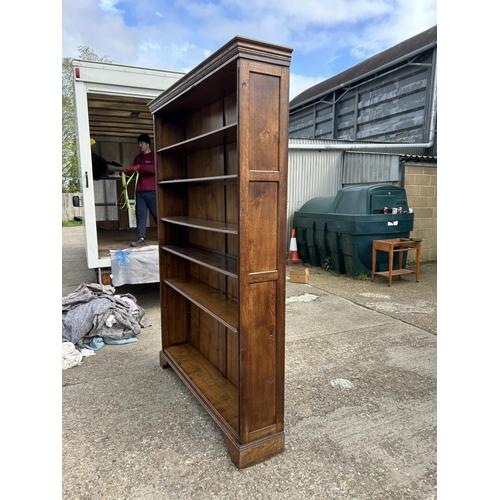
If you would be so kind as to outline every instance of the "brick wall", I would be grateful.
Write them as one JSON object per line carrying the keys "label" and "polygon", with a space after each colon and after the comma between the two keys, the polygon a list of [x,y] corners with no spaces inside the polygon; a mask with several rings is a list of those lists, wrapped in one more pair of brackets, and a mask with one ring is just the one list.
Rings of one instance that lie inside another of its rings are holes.
{"label": "brick wall", "polygon": [[406,191],[409,207],[413,208],[414,212],[414,228],[410,235],[413,238],[422,238],[422,243],[421,262],[428,261],[437,261],[437,166],[433,164],[416,163],[406,162],[405,167],[404,187]]}

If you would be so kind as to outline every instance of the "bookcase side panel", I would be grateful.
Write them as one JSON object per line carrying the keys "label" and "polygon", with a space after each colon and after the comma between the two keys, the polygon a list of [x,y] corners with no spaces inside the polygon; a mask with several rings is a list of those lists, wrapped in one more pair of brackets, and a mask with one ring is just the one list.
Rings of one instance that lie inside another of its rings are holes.
{"label": "bookcase side panel", "polygon": [[288,67],[281,67],[279,106],[279,118],[280,122],[279,139],[279,171],[280,181],[278,193],[277,252],[278,277],[277,284],[277,345],[277,376],[281,380],[277,387],[277,400],[276,412],[278,417],[277,422],[278,431],[284,429],[285,356],[285,312],[286,290],[286,251],[290,236],[286,234],[287,218],[286,220],[287,204],[288,162],[289,98],[289,86],[290,72]]}
{"label": "bookcase side panel", "polygon": [[252,139],[252,147],[249,152],[249,169],[254,170],[266,170],[275,171],[279,169],[278,157],[279,153],[279,103],[280,77],[256,72],[251,69],[249,75],[249,108],[252,115],[248,131]]}
{"label": "bookcase side panel", "polygon": [[281,164],[281,125],[282,68],[274,65],[245,60],[241,60],[240,65],[238,105],[239,109],[239,161],[240,165],[239,200],[240,315],[239,323],[240,341],[240,441],[247,444],[273,435],[283,431],[284,390],[284,345],[281,338],[284,334],[283,314],[284,306],[284,295],[277,290],[283,280],[285,255],[280,255],[281,213],[285,209],[283,193],[286,188],[286,165]]}
{"label": "bookcase side panel", "polygon": [[276,281],[271,281],[251,283],[248,288],[247,303],[242,308],[248,309],[248,313],[253,316],[252,322],[247,322],[247,327],[242,326],[241,337],[242,362],[246,374],[241,388],[242,392],[241,402],[244,406],[242,427],[243,435],[247,437],[248,441],[276,431],[276,385],[278,381],[276,375]]}

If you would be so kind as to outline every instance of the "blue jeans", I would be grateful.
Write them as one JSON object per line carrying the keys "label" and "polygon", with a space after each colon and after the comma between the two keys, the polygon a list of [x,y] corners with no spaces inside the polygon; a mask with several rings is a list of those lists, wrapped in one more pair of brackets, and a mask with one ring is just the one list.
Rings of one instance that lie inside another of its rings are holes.
{"label": "blue jeans", "polygon": [[156,191],[145,191],[141,192],[136,192],[135,208],[138,238],[145,238],[148,214],[150,211],[156,223],[157,223]]}

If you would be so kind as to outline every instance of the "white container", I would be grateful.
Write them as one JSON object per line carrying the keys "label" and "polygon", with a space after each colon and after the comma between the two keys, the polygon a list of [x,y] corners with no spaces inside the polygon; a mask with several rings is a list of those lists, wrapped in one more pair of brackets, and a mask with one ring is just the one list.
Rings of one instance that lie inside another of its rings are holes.
{"label": "white container", "polygon": [[135,200],[129,200],[129,205],[130,203],[131,208],[128,209],[129,228],[136,228],[137,226],[136,222],[135,207]]}

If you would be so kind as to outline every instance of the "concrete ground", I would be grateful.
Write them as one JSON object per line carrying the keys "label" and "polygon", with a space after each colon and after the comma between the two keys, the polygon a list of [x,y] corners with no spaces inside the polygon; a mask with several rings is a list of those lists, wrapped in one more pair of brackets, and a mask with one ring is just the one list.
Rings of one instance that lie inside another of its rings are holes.
{"label": "concrete ground", "polygon": [[[92,356],[84,358],[81,365],[62,372],[62,498],[69,499],[251,499],[431,500],[437,498],[437,306],[436,263],[422,263],[419,283],[412,274],[395,279],[390,288],[384,278],[363,281],[310,267],[310,284],[287,283],[286,298],[285,452],[261,464],[239,471],[232,463],[219,428],[171,369],[159,367],[160,333],[159,284],[118,287],[117,293],[132,293],[152,326],[142,329],[135,344],[107,345]],[[62,296],[72,292],[81,284],[95,281],[94,272],[86,269],[82,227],[63,228],[62,275]]]}

